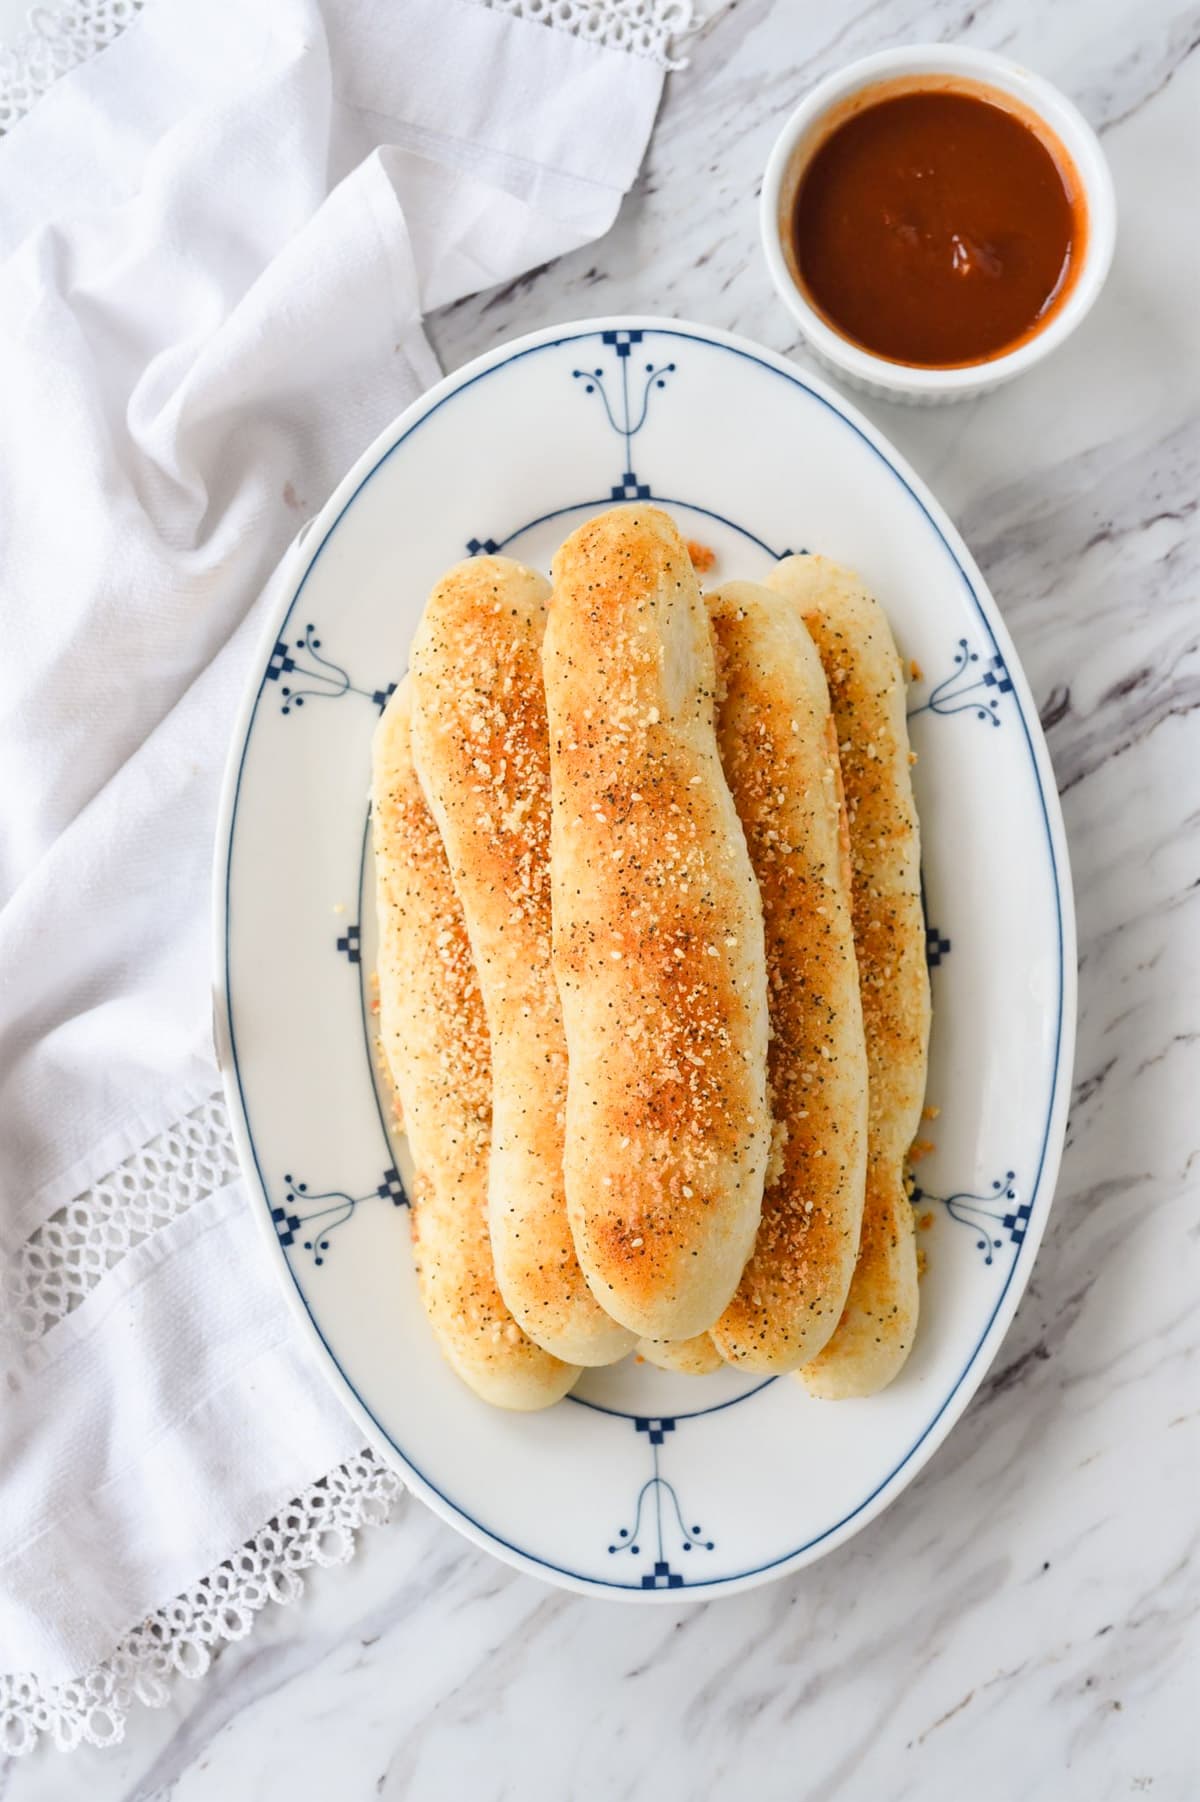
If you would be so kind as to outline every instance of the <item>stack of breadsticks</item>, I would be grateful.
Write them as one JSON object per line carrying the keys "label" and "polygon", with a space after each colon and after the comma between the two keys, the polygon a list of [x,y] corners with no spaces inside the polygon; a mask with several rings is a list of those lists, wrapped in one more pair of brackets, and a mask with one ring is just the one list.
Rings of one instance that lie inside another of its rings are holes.
{"label": "stack of breadsticks", "polygon": [[665,513],[637,504],[588,520],[558,550],[551,581],[503,557],[479,557],[452,568],[430,595],[402,682],[379,724],[373,769],[381,1043],[417,1172],[412,1217],[421,1295],[444,1354],[480,1397],[505,1408],[538,1409],[562,1397],[584,1367],[610,1363],[632,1351],[673,1370],[797,1371],[815,1396],[870,1395],[894,1378],[914,1342],[918,1267],[904,1165],[923,1108],[929,1005],[903,671],[884,613],[850,574],[816,555],[785,558],[763,586],[735,581],[702,596],[686,545]]}

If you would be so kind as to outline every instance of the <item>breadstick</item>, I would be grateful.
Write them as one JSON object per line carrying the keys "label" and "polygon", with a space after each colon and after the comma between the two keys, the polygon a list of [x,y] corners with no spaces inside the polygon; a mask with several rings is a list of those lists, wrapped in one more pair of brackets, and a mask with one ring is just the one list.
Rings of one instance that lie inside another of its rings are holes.
{"label": "breadstick", "polygon": [[637,1352],[645,1361],[661,1369],[688,1375],[706,1375],[720,1369],[724,1361],[710,1334],[704,1333],[689,1339],[667,1341],[643,1340],[638,1342]]}
{"label": "breadstick", "polygon": [[905,1189],[905,1162],[920,1119],[926,1079],[930,1002],[920,884],[919,831],[911,784],[903,670],[886,616],[852,573],[819,556],[794,556],[778,565],[768,583],[797,607],[818,648],[827,678],[837,731],[849,821],[855,933],[868,1061],[868,1160],[865,1206],[858,1259],[843,1319],[825,1349],[800,1374],[812,1394],[831,1399],[873,1394],[895,1378],[912,1348],[918,1313],[917,1263],[912,1211]]}
{"label": "breadstick", "polygon": [[867,1124],[867,1068],[853,931],[846,819],[828,691],[817,650],[793,607],[756,583],[733,582],[708,595],[721,689],[716,721],[722,762],[743,825],[763,903],[771,1032],[768,1077],[775,1136],[756,1243],[735,1297],[711,1331],[717,1348],[728,1362],[764,1373],[790,1372],[814,1357],[838,1327],[854,1270],[863,1210]]}
{"label": "breadstick", "polygon": [[517,1321],[540,1346],[573,1365],[612,1363],[632,1348],[633,1336],[605,1313],[583,1280],[568,1224],[563,1189],[563,1130],[567,1068],[562,1019],[552,971],[549,854],[549,757],[540,658],[548,586],[542,577],[503,557],[479,557],[456,566],[434,588],[412,647],[413,749],[417,772],[444,841],[477,967],[492,1049],[492,1138],[488,1200],[493,1255],[500,1292]]}
{"label": "breadstick", "polygon": [[464,923],[440,836],[420,790],[411,756],[408,680],[395,693],[377,728],[374,743],[373,812],[379,945],[379,1021],[383,1053],[399,1098],[417,1174],[411,1217],[420,1294],[441,1349],[454,1370],[482,1399],[498,1406],[527,1411],[555,1402],[571,1387],[579,1372],[541,1349],[522,1332],[503,1303],[495,1280],[486,1205],[491,1106],[490,1050],[485,1016]]}
{"label": "breadstick", "polygon": [[645,1339],[689,1339],[710,1327],[733,1296],[757,1229],[770,1136],[766,1100],[766,983],[761,909],[741,827],[720,765],[713,719],[714,663],[707,615],[683,541],[668,516],[650,506],[614,508],[580,527],[558,551],[543,657],[551,742],[554,957],[570,1057],[564,1173],[571,1226],[585,1276],[611,1313]]}

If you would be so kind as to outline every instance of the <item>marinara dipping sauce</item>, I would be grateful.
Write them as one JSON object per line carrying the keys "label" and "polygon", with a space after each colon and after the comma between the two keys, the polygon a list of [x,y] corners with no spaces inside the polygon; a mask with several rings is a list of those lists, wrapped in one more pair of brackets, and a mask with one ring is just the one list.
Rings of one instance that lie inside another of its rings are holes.
{"label": "marinara dipping sauce", "polygon": [[834,329],[874,355],[914,366],[953,368],[1003,356],[1037,332],[1063,304],[1083,260],[1087,229],[1081,182],[1061,145],[985,89],[916,89],[856,98],[855,109],[833,126],[804,167],[790,221],[794,269],[808,298]]}

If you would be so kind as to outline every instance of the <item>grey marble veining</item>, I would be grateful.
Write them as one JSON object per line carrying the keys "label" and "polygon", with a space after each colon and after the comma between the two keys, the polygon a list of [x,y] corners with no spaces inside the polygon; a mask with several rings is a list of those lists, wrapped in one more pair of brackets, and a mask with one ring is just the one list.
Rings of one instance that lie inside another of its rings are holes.
{"label": "grey marble veining", "polygon": [[755,190],[774,132],[807,85],[840,62],[891,43],[946,38],[1006,50],[1062,84],[1103,132],[1122,207],[1117,263],[1097,310],[1069,345],[1030,378],[983,401],[934,413],[865,406],[938,493],[978,558],[1014,635],[1044,719],[1063,798],[1077,890],[1081,959],[1076,1092],[1058,1198],[1028,1292],[988,1381],[942,1450],[898,1503],[850,1544],[794,1579],[722,1602],[645,1613],[561,1594],[494,1564],[410,1501],[346,1569],[315,1573],[302,1605],[274,1611],[163,1711],[135,1716],[123,1747],[0,1765],[0,1802],[359,1802],[359,1798],[696,1802],[704,1797],[813,1802],[1179,1802],[1198,1794],[1195,1546],[1200,1490],[1195,1298],[1200,1176],[1200,981],[1196,976],[1200,853],[1200,630],[1195,513],[1200,485],[1200,337],[1195,219],[1200,16],[1164,0],[1032,5],[1029,0],[888,0],[857,7],[744,0],[712,9],[668,91],[643,174],[609,237],[541,272],[443,313],[432,332],[447,368],[525,329],[599,311],[630,309],[695,317],[799,353],[757,255]]}

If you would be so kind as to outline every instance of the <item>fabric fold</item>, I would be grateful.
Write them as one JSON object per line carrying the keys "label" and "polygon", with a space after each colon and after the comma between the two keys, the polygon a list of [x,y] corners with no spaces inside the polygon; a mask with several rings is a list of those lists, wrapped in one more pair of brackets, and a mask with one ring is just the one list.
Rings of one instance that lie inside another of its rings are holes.
{"label": "fabric fold", "polygon": [[[0,1517],[0,1642],[8,1669],[33,1670],[60,1682],[101,1661],[146,1612],[219,1563],[297,1493],[358,1449],[363,1434],[316,1372],[281,1287],[243,1283],[239,1274],[259,1262],[258,1228],[238,1183],[199,1203],[130,1252],[88,1298],[38,1344],[9,1401],[18,1417],[5,1451],[4,1507]],[[121,1565],[121,1584],[113,1583],[114,1559]]]}

